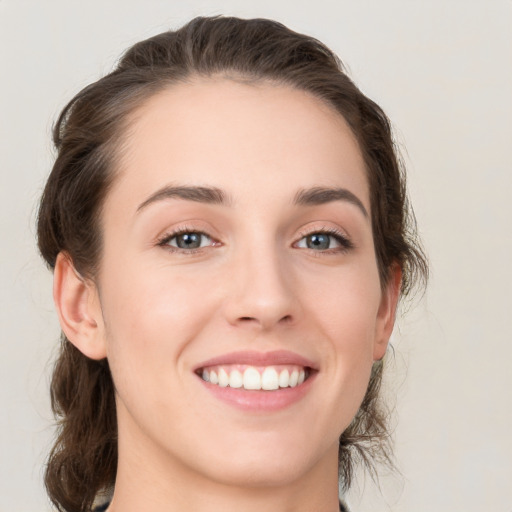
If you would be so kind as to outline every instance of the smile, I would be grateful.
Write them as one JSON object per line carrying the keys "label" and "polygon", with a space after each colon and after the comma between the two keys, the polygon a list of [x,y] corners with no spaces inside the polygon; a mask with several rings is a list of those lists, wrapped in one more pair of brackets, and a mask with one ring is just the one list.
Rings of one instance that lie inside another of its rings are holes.
{"label": "smile", "polygon": [[267,352],[261,352],[250,350],[232,352],[214,357],[197,365],[194,370],[198,381],[202,384],[204,390],[216,399],[238,409],[256,414],[266,414],[284,409],[300,402],[310,393],[320,369],[315,362],[296,353],[286,350],[278,350]]}
{"label": "smile", "polygon": [[205,382],[222,387],[228,387],[249,390],[256,390],[273,391],[285,388],[293,388],[301,385],[310,376],[310,368],[296,365],[249,366],[251,365],[229,364],[231,365],[220,365],[207,367],[200,369],[197,373]]}

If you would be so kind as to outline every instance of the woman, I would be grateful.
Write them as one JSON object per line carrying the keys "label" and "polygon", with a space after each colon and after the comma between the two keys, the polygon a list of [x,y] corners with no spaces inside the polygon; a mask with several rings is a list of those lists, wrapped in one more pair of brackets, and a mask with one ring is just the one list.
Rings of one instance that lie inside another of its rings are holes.
{"label": "woman", "polygon": [[45,482],[52,502],[62,511],[87,511],[101,492],[113,492],[107,511],[215,510],[338,511],[338,483],[348,489],[355,461],[362,459],[368,464],[388,458],[386,417],[378,402],[383,360],[393,326],[397,303],[426,272],[426,263],[416,242],[405,196],[404,180],[394,149],[388,120],[379,107],[363,95],[346,76],[337,58],[322,44],[272,21],[215,17],[194,19],[178,31],[163,33],[131,47],[111,74],[85,88],[64,109],[53,132],[58,155],[41,200],[38,229],[40,251],[54,272],[54,297],[64,337],[52,384],[52,404],[60,422],[59,435],[49,459]]}

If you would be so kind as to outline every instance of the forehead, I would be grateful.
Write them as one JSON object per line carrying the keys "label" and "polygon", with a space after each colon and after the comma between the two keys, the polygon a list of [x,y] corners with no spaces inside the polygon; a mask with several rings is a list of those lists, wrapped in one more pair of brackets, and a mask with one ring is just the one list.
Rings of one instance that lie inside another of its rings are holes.
{"label": "forehead", "polygon": [[123,153],[118,162],[118,183],[114,188],[113,194],[126,192],[135,199],[152,193],[155,189],[168,183],[183,183],[189,185],[212,185],[225,189],[236,197],[265,191],[275,195],[293,194],[296,188],[306,188],[314,186],[343,186],[358,194],[369,211],[367,184],[364,162],[355,137],[343,117],[323,101],[304,91],[266,82],[242,83],[226,78],[207,78],[170,86],[149,98],[133,114],[128,125]]}

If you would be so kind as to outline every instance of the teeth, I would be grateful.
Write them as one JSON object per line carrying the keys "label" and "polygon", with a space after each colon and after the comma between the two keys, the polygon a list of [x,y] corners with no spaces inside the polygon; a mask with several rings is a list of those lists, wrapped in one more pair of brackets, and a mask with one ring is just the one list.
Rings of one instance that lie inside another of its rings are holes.
{"label": "teeth", "polygon": [[258,369],[255,367],[238,365],[237,368],[221,367],[216,367],[210,370],[204,369],[201,374],[203,380],[222,387],[243,388],[247,390],[263,390],[270,391],[290,387],[295,387],[302,384],[306,379],[306,372],[304,368],[289,366],[287,368],[281,369],[272,366]]}
{"label": "teeth", "polygon": [[261,377],[259,372],[254,368],[249,367],[245,371],[243,377],[243,385],[244,389],[251,390],[257,390],[261,389]]}
{"label": "teeth", "polygon": [[[289,382],[289,386],[292,387],[293,387],[297,386],[299,374],[298,370],[293,370],[293,371],[290,376]],[[211,379],[211,374],[210,376],[210,381]]]}
{"label": "teeth", "polygon": [[236,370],[233,370],[230,374],[230,381],[229,383],[230,387],[235,388],[239,388],[243,386],[243,377],[240,371]]}
{"label": "teeth", "polygon": [[280,387],[284,388],[289,386],[289,372],[286,368],[285,370],[281,371],[279,375],[279,387]]}
{"label": "teeth", "polygon": [[229,383],[229,377],[226,371],[222,368],[221,368],[218,375],[219,385],[219,386],[223,387],[227,387]]}
{"label": "teeth", "polygon": [[279,378],[276,370],[271,367],[267,367],[264,371],[261,377],[261,388],[265,390],[274,390],[279,388]]}

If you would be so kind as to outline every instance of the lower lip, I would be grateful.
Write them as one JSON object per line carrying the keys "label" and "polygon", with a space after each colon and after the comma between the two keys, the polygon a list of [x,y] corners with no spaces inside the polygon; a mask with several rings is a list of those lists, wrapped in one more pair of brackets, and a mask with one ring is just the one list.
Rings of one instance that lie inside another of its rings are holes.
{"label": "lower lip", "polygon": [[246,411],[263,412],[277,411],[288,407],[301,400],[310,389],[317,373],[312,373],[302,384],[292,388],[284,388],[272,391],[258,390],[247,390],[240,388],[223,387],[209,383],[198,377],[206,389],[214,396],[218,399],[230,405]]}

